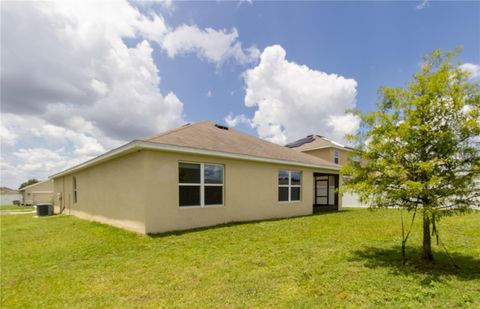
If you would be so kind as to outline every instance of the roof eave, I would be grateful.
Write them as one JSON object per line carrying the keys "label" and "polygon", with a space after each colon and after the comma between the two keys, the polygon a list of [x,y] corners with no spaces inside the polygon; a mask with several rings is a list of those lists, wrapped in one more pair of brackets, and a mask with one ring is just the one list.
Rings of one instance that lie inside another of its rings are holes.
{"label": "roof eave", "polygon": [[329,148],[333,148],[341,150],[350,151],[354,151],[354,149],[346,146],[342,147],[334,145],[326,145],[328,146],[324,146],[318,147],[310,148],[298,150],[299,151],[303,152],[317,150]]}
{"label": "roof eave", "polygon": [[140,140],[135,140],[131,142],[85,162],[56,174],[50,176],[49,178],[55,178],[67,175],[86,168],[112,159],[119,156],[138,150],[143,149],[192,154],[203,155],[226,158],[260,162],[279,164],[298,166],[302,167],[317,168],[339,171],[340,167],[331,165],[315,164],[286,160],[263,157],[234,153],[204,149],[175,145],[158,143]]}

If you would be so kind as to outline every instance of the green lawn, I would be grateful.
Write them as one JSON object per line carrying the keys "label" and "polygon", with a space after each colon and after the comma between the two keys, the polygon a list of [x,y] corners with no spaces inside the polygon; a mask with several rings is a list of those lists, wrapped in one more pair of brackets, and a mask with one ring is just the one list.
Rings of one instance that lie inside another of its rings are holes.
{"label": "green lawn", "polygon": [[0,207],[0,211],[33,211],[34,209],[34,207],[32,206],[25,206],[7,205],[3,205],[1,206]]}
{"label": "green lawn", "polygon": [[281,220],[229,225],[180,233],[174,233],[152,237],[139,235],[111,227],[63,215],[51,217],[36,218],[32,215],[1,216],[1,307],[27,308],[32,307],[72,307],[76,308],[95,307],[123,308],[128,307],[239,308],[303,308],[336,307],[362,308],[385,307],[393,308],[480,307],[480,213],[448,218],[441,221],[439,230],[451,254],[461,269],[455,269],[441,247],[434,246],[437,262],[433,265],[424,265],[418,261],[420,238],[420,225],[416,226],[410,242],[407,265],[402,265],[399,247],[400,241],[400,212],[396,210],[381,210],[373,212],[365,209],[347,209],[341,212]]}

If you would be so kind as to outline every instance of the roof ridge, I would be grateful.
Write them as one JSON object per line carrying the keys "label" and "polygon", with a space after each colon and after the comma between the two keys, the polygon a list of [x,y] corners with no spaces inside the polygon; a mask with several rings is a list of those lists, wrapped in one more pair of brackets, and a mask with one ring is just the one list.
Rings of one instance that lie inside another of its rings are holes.
{"label": "roof ridge", "polygon": [[196,122],[192,124],[193,123],[187,123],[185,124],[180,127],[163,132],[155,135],[151,135],[144,138],[142,138],[139,140],[150,141],[156,138],[165,136],[182,130],[205,122],[211,122],[207,120],[201,120],[203,121]]}
{"label": "roof ridge", "polygon": [[[286,156],[292,156],[292,159],[296,161],[315,161],[319,164],[326,165],[331,165],[331,163],[322,159],[276,143],[270,141],[247,133],[238,129],[229,127],[228,132],[235,135],[239,138],[251,141],[252,145],[255,144],[258,140],[262,142],[263,146],[257,144],[255,148],[259,147],[268,152],[269,148],[278,152],[283,152],[286,154],[290,153],[291,154]],[[186,129],[196,131],[195,127],[198,126],[198,128],[201,132],[203,127],[213,127],[216,123],[208,120],[204,120],[195,123],[161,133],[141,140],[148,142],[153,142],[163,144],[179,145],[173,141],[166,142],[165,139],[174,138],[176,134],[184,134],[179,132],[186,131]],[[220,151],[214,147],[209,147],[197,144],[196,146],[188,145],[190,147],[201,149],[207,149]],[[221,151],[234,153],[252,155],[247,151],[241,151],[237,150],[223,150]],[[261,155],[257,154],[256,156],[261,156],[270,157],[267,155]],[[298,159],[293,159],[294,156]]]}
{"label": "roof ridge", "polygon": [[44,180],[42,180],[37,182],[24,187],[18,189],[18,191],[22,191],[30,187],[35,186],[40,184],[45,183],[51,180],[52,179],[48,178]]}
{"label": "roof ridge", "polygon": [[316,159],[325,163],[323,164],[328,164],[332,165],[331,163],[326,160],[317,157],[306,153],[297,151],[292,148],[286,147],[276,143],[266,140],[262,138],[253,136],[242,131],[234,129],[230,129],[233,131],[241,134],[250,138],[258,138],[265,142],[275,146],[275,147],[279,147],[278,149],[282,148],[283,149],[287,149],[293,153],[293,152],[300,155],[300,156],[304,156]]}

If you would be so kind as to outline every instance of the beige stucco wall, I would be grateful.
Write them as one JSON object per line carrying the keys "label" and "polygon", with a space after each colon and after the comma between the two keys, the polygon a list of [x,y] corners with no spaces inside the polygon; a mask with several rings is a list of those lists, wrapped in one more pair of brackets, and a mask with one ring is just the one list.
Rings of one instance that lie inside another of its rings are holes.
{"label": "beige stucco wall", "polygon": [[[141,233],[145,233],[145,223],[144,194],[145,190],[144,175],[144,155],[140,152],[136,152],[63,177],[54,178],[55,199],[54,200],[56,213],[63,207],[65,214],[71,214],[86,219],[109,224]],[[74,203],[73,188],[73,176],[76,176],[77,188],[77,203]]]}
{"label": "beige stucco wall", "polygon": [[[332,173],[332,171],[266,163],[155,151],[142,150],[86,169],[67,176],[55,178],[54,184],[55,196],[54,202],[56,211],[64,207],[64,213],[75,215],[82,218],[105,223],[141,233],[158,233],[176,230],[182,230],[215,225],[223,223],[298,216],[311,214],[313,210],[313,172],[323,172]],[[178,170],[178,162],[190,162],[223,164],[225,173],[224,190],[224,206],[196,207],[179,207]],[[278,173],[280,169],[302,171],[301,201],[289,203],[278,202]],[[73,176],[77,178],[78,202],[73,204]]]}
{"label": "beige stucco wall", "polygon": [[22,198],[22,203],[26,204],[33,205],[41,203],[51,203],[53,199],[53,180],[47,180],[27,187],[20,191]]}
{"label": "beige stucco wall", "polygon": [[[292,166],[192,155],[145,151],[145,181],[146,229],[147,233],[158,233],[175,230],[181,230],[232,222],[277,218],[306,215],[311,214],[313,210],[313,172],[330,172],[325,170],[316,170]],[[198,207],[179,207],[178,170],[178,165],[180,161],[190,162],[223,164],[225,176],[224,186],[224,206]],[[280,169],[302,171],[302,178],[301,201],[289,203],[278,202],[278,173]]]}
{"label": "beige stucco wall", "polygon": [[327,147],[329,148],[325,148],[307,151],[303,151],[303,152],[320,158],[328,161],[329,162],[334,163],[334,150],[337,149],[339,152],[339,165],[341,166],[346,164],[352,157],[352,153],[349,151],[342,149],[332,148],[334,147]]}

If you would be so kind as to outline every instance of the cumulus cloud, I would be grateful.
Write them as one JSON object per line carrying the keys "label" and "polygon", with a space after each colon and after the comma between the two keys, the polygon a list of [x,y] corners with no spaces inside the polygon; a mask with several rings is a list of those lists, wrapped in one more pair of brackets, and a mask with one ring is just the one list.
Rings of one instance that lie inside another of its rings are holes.
{"label": "cumulus cloud", "polygon": [[158,37],[157,42],[168,54],[172,58],[178,55],[189,53],[195,53],[201,58],[210,62],[220,65],[229,59],[233,59],[239,63],[244,64],[256,61],[259,55],[258,49],[253,46],[244,50],[241,43],[238,40],[238,32],[234,27],[230,32],[224,29],[220,30],[216,30],[211,28],[200,29],[196,26],[186,25],[182,25],[168,32],[163,36]]}
{"label": "cumulus cloud", "polygon": [[356,90],[357,84],[354,79],[350,79],[334,74],[329,74],[286,60],[286,52],[281,46],[275,45],[266,48],[261,55],[260,63],[255,67],[246,71],[244,75],[246,90],[245,105],[256,109],[253,119],[244,119],[247,117],[241,115],[237,117],[230,115],[226,118],[226,122],[233,126],[242,123],[250,123],[257,131],[260,137],[276,143],[283,144],[310,134],[320,134],[342,142],[346,133],[355,133],[359,126],[360,121],[356,116],[345,114],[345,110],[355,107]]}
{"label": "cumulus cloud", "polygon": [[237,115],[236,116],[232,113],[231,113],[225,117],[225,121],[228,126],[230,126],[234,127],[240,124],[244,124],[249,126],[252,127],[252,122],[248,117],[243,114]]}
{"label": "cumulus cloud", "polygon": [[15,145],[18,135],[14,132],[2,124],[0,124],[0,139],[1,143],[6,145],[11,146]]}
{"label": "cumulus cloud", "polygon": [[[0,129],[2,152],[2,183],[15,185],[32,175],[43,178],[75,162],[88,159],[131,139],[149,135],[184,124],[183,103],[173,92],[162,94],[160,73],[154,61],[152,44],[157,44],[170,58],[189,53],[218,66],[230,59],[242,65],[257,60],[260,52],[254,47],[243,49],[236,30],[201,29],[194,25],[182,25],[172,29],[161,15],[153,11],[154,5],[122,1],[84,1],[72,2],[58,1],[54,2],[6,2],[2,4],[1,35],[1,81],[2,123]],[[40,164],[27,156],[33,153],[42,154],[42,158],[56,160],[56,165]],[[171,1],[164,1],[159,4],[170,13],[175,9]],[[128,47],[125,41],[129,37],[136,45]],[[144,7],[141,12],[135,5]],[[36,172],[30,167],[39,167]],[[61,157],[53,158],[52,153]]]}
{"label": "cumulus cloud", "polygon": [[6,113],[2,115],[2,126],[15,134],[15,138],[11,142],[7,139],[1,138],[2,157],[1,174],[2,185],[9,185],[14,187],[29,178],[43,179],[52,174],[101,154],[108,149],[118,146],[124,142],[107,137],[92,124],[77,116],[71,118],[71,129],[50,124],[45,120],[35,116],[23,116]]}
{"label": "cumulus cloud", "polygon": [[152,57],[152,48],[146,40],[142,41],[135,47],[129,49],[123,41],[123,37],[133,37],[140,26],[155,25],[159,18],[148,19],[126,2],[91,2],[13,3],[9,2],[2,6],[2,111],[17,114],[39,115],[57,125],[66,125],[71,115],[79,116],[93,123],[109,135],[116,138],[133,138],[182,124],[182,104],[174,94],[163,96],[159,91],[160,78]]}
{"label": "cumulus cloud", "polygon": [[474,79],[480,77],[480,65],[471,63],[465,63],[461,65],[460,64],[460,69],[470,73],[470,78]]}

